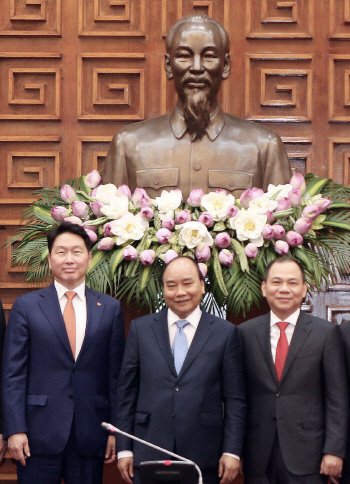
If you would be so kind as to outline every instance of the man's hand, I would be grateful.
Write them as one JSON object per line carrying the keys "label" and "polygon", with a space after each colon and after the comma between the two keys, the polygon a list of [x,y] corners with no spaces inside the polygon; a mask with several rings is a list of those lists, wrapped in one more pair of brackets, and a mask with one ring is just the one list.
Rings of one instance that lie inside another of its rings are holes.
{"label": "man's hand", "polygon": [[115,448],[116,444],[115,441],[115,437],[114,435],[110,435],[108,438],[107,443],[105,457],[104,463],[107,464],[109,464],[115,461],[116,457]]}
{"label": "man's hand", "polygon": [[0,434],[0,462],[2,462],[5,456],[6,450],[6,444],[4,440],[3,441],[3,436],[4,435]]}
{"label": "man's hand", "polygon": [[240,461],[234,457],[225,455],[222,455],[219,462],[219,472],[218,474],[220,479],[220,484],[231,484],[238,474],[240,467]]}
{"label": "man's hand", "polygon": [[133,483],[134,472],[133,467],[133,457],[124,457],[119,459],[118,460],[118,468],[124,481],[129,484]]}
{"label": "man's hand", "polygon": [[336,479],[341,477],[342,468],[343,466],[343,462],[342,458],[329,454],[325,454],[322,460],[320,469],[320,473],[330,476],[331,482],[335,483],[339,482]]}
{"label": "man's hand", "polygon": [[30,456],[30,452],[28,440],[26,433],[18,433],[10,436],[8,440],[8,447],[11,454],[12,458],[19,461],[24,467],[26,464],[25,459]]}

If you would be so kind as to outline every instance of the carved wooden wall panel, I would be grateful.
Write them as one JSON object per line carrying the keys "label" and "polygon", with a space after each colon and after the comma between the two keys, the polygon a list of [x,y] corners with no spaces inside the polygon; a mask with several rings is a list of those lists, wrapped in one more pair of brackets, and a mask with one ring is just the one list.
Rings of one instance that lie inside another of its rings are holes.
{"label": "carved wooden wall panel", "polygon": [[[350,184],[350,138],[349,133],[350,111],[350,0],[81,0],[77,1],[47,0],[1,0],[0,29],[0,160],[2,176],[0,180],[0,245],[16,231],[21,222],[21,211],[33,201],[33,190],[44,186],[52,187],[69,178],[102,168],[111,138],[115,132],[129,123],[157,116],[171,110],[176,98],[172,82],[167,81],[164,69],[164,39],[171,25],[178,19],[191,13],[210,15],[222,23],[231,36],[232,75],[224,82],[220,100],[225,110],[270,127],[281,135],[293,167],[302,173],[313,172],[321,176],[328,176],[341,183]],[[350,278],[325,293],[315,295],[308,303],[309,310],[338,323],[350,317]],[[15,297],[35,287],[23,281],[23,269],[12,267],[10,248],[0,251],[0,294],[7,316]],[[106,482],[112,482],[117,471],[113,467],[106,472]],[[8,464],[0,470],[0,482],[8,473]]]}

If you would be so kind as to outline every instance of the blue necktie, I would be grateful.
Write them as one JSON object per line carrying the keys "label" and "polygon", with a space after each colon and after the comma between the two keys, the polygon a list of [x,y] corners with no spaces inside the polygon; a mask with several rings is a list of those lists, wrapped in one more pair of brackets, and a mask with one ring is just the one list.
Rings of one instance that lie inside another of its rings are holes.
{"label": "blue necktie", "polygon": [[174,357],[174,361],[175,367],[177,374],[179,374],[186,356],[188,351],[188,343],[186,335],[183,328],[190,323],[185,320],[178,320],[176,323],[178,329],[175,335],[172,351]]}

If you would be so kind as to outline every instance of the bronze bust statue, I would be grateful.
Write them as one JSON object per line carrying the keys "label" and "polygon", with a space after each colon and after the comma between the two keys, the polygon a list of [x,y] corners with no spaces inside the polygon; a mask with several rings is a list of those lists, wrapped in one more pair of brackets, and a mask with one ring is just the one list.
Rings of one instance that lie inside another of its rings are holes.
{"label": "bronze bust statue", "polygon": [[174,80],[178,98],[177,103],[172,113],[130,125],[116,134],[110,145],[103,176],[103,183],[126,184],[133,190],[137,187],[144,187],[151,197],[159,196],[162,190],[181,189],[186,200],[191,189],[200,188],[207,192],[222,188],[238,196],[246,189],[255,186],[266,190],[269,183],[287,183],[292,175],[288,158],[281,140],[276,133],[257,124],[223,112],[217,100],[222,81],[228,77],[230,72],[229,39],[227,32],[219,23],[209,17],[192,15],[183,18],[172,26],[166,39],[165,67],[168,78]]}

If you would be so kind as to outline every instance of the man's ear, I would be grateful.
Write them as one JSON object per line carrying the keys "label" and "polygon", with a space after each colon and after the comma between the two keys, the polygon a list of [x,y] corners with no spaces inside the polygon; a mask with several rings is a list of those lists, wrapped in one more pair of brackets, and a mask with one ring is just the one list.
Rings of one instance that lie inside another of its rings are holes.
{"label": "man's ear", "polygon": [[264,281],[262,281],[261,286],[262,295],[265,297],[266,297],[266,282]]}
{"label": "man's ear", "polygon": [[228,78],[230,74],[231,64],[230,56],[228,53],[225,55],[224,68],[222,76],[222,79],[226,79]]}
{"label": "man's ear", "polygon": [[170,55],[169,54],[165,54],[165,68],[168,79],[172,79],[173,78],[172,69],[171,71],[171,66]]}
{"label": "man's ear", "polygon": [[51,255],[49,252],[47,257],[48,259],[49,268],[51,269]]}

